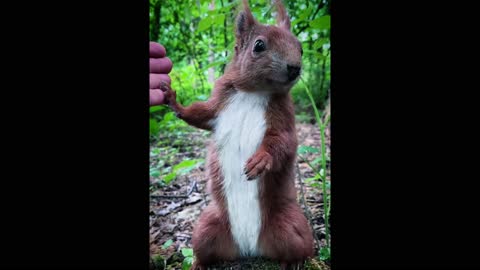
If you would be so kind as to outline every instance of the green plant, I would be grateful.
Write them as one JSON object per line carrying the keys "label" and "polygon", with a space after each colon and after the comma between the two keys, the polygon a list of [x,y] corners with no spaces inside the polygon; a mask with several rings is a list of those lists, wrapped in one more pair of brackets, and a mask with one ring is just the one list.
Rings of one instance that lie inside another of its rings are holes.
{"label": "green plant", "polygon": [[163,180],[166,184],[168,184],[178,176],[176,175],[184,175],[191,171],[193,169],[204,163],[204,159],[195,159],[193,160],[184,160],[178,164],[173,167],[172,172],[171,172],[164,177]]}
{"label": "green plant", "polygon": [[182,248],[181,252],[184,257],[184,259],[182,265],[182,270],[189,270],[192,265],[194,260],[193,249],[189,248]]}
{"label": "green plant", "polygon": [[[177,100],[184,105],[188,105],[195,101],[207,99],[210,95],[214,80],[222,75],[226,64],[230,61],[233,55],[235,43],[234,37],[235,25],[235,18],[241,1],[229,0],[199,0],[171,1],[150,0],[150,40],[160,42],[167,50],[167,55],[172,61],[174,65],[170,75],[172,88],[177,91]],[[317,108],[322,109],[327,98],[330,85],[330,1],[318,0],[313,1],[300,0],[296,1],[284,1],[290,17],[292,33],[297,36],[301,43],[304,51],[302,75],[312,92]],[[175,118],[167,106],[155,106],[150,109],[150,133],[152,140],[156,139],[159,133],[181,130],[186,130],[184,123]],[[299,121],[312,121],[313,110],[308,97],[301,86],[297,85],[291,90]],[[271,1],[260,0],[249,3],[254,16],[262,23],[275,24],[274,10]]]}
{"label": "green plant", "polygon": [[[326,247],[321,247],[319,257],[323,260],[328,260],[330,257],[330,239],[329,226],[330,204],[329,187],[327,190],[327,179],[326,175],[327,169],[326,163],[327,159],[326,151],[325,134],[325,130],[328,125],[330,118],[326,119],[325,123],[323,123],[312,95],[308,87],[302,78],[300,78],[310,99],[312,106],[314,110],[317,123],[319,127],[321,139],[321,160],[320,158],[321,167],[320,171],[316,173],[316,177],[321,180],[322,184],[323,203],[324,211],[325,229],[326,239],[325,237],[327,243]],[[299,148],[302,151],[313,151],[307,147]],[[309,163],[309,166],[313,169],[316,167]]]}
{"label": "green plant", "polygon": [[163,248],[164,250],[171,246],[173,244],[173,240],[171,239],[167,240],[162,246],[162,250]]}
{"label": "green plant", "polygon": [[[159,255],[155,255],[152,257],[152,261],[155,266],[155,267],[159,267],[161,269],[166,269],[167,265],[167,260],[162,256],[158,254]],[[173,244],[173,240],[172,239],[168,239],[161,247],[164,251],[165,250]]]}
{"label": "green plant", "polygon": [[163,162],[159,162],[156,166],[150,167],[150,176],[156,178],[161,178],[163,183],[167,185],[171,183],[178,176],[187,174],[188,172],[204,163],[205,159],[193,159],[191,160],[187,159],[173,166],[173,168],[163,168]]}

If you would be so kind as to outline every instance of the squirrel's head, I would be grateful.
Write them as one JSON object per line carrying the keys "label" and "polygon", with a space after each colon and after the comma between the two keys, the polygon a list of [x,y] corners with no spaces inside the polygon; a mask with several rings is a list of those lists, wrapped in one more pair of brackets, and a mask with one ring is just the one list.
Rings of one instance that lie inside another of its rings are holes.
{"label": "squirrel's head", "polygon": [[233,63],[237,72],[237,84],[248,91],[288,92],[297,81],[301,72],[303,50],[300,42],[292,33],[290,29],[290,21],[285,8],[280,0],[274,0],[277,12],[276,25],[264,25],[257,22],[253,16],[248,5],[247,0],[243,0],[244,9],[237,15],[235,35],[236,39],[235,52]]}

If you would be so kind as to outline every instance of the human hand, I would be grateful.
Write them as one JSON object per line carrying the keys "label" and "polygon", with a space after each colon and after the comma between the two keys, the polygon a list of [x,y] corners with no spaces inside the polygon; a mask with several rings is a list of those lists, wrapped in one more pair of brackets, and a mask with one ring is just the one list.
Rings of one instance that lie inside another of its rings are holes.
{"label": "human hand", "polygon": [[163,81],[170,86],[171,80],[168,74],[171,70],[173,65],[171,60],[166,56],[166,51],[164,47],[160,44],[155,42],[150,42],[150,78],[149,76],[150,84],[150,106],[161,105],[165,103],[165,97],[163,92],[160,86]]}

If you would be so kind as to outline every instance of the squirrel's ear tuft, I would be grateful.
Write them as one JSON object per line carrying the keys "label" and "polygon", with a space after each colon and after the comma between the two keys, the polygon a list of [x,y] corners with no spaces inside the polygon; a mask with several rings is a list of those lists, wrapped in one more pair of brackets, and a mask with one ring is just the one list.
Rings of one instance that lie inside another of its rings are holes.
{"label": "squirrel's ear tuft", "polygon": [[249,8],[247,0],[243,0],[244,10],[239,13],[236,20],[236,34],[237,38],[242,39],[242,35],[243,36],[251,30],[255,23],[255,20]]}
{"label": "squirrel's ear tuft", "polygon": [[291,27],[290,19],[289,18],[286,10],[283,4],[282,5],[282,0],[274,0],[277,11],[276,22],[277,20],[277,26],[285,29],[289,31],[290,31]]}

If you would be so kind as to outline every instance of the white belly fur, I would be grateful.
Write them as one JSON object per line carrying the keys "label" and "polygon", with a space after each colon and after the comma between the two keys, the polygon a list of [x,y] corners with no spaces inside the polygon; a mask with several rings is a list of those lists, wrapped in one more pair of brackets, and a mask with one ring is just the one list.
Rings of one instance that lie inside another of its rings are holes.
{"label": "white belly fur", "polygon": [[228,103],[215,121],[215,139],[218,151],[218,155],[224,178],[224,191],[227,203],[231,232],[242,256],[252,256],[259,255],[257,244],[261,226],[261,213],[258,196],[258,179],[247,181],[244,169],[246,162],[255,152],[263,140],[266,128],[265,112],[268,101],[268,96],[256,93],[248,93],[239,91],[231,96]]}

